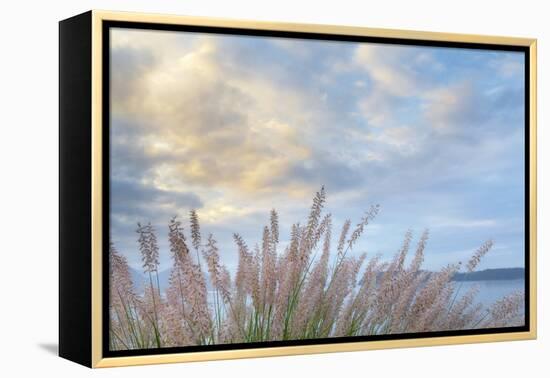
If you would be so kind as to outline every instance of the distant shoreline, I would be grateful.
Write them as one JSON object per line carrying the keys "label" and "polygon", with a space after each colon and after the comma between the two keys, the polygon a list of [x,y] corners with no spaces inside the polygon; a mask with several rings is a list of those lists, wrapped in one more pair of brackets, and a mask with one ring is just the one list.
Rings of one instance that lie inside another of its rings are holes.
{"label": "distant shoreline", "polygon": [[525,268],[498,268],[496,269],[488,269],[466,273],[456,273],[452,280],[455,281],[499,281],[504,280],[525,279]]}
{"label": "distant shoreline", "polygon": [[[479,271],[475,271],[470,273],[456,273],[451,281],[457,282],[468,281],[500,281],[521,279],[525,278],[525,268],[497,268],[495,269],[487,269]],[[135,288],[139,292],[141,292],[147,279],[146,275],[142,273],[138,270],[133,268],[130,268],[132,278]],[[169,277],[170,273],[168,269],[163,271],[159,272],[160,287],[162,288],[169,286]],[[382,275],[383,271],[378,274]],[[428,272],[433,274],[434,272]]]}

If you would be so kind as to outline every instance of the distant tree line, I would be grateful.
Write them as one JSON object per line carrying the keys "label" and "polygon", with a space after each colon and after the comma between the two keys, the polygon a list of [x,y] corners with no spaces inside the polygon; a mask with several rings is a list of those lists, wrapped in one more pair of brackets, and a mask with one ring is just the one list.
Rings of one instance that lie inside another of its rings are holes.
{"label": "distant tree line", "polygon": [[502,280],[525,279],[525,268],[501,268],[499,269],[488,269],[480,271],[466,272],[457,272],[453,277],[453,281],[469,281],[492,280]]}

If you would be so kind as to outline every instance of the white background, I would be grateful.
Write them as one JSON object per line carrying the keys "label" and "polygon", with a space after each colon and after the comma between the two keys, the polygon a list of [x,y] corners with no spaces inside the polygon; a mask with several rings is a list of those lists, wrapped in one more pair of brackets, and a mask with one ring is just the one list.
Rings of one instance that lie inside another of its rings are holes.
{"label": "white background", "polygon": [[[4,1],[0,26],[0,89],[2,96],[0,134],[0,375],[7,377],[44,375],[73,377],[86,376],[228,377],[237,376],[290,377],[307,376],[330,377],[374,377],[393,376],[451,377],[490,376],[494,377],[547,376],[550,372],[550,329],[547,322],[549,276],[545,274],[549,262],[546,253],[549,241],[550,209],[547,193],[550,188],[548,169],[550,135],[547,128],[550,101],[549,70],[550,62],[548,12],[544,9],[545,1],[468,0],[452,1],[402,0],[359,1],[337,0],[324,2],[291,0],[252,1],[174,0],[156,1],[122,0],[49,2],[48,1]],[[93,8],[306,23],[321,23],[465,33],[536,37],[539,41],[539,102],[539,172],[539,211],[538,266],[539,340],[532,341],[347,353],[111,369],[92,371],[56,357],[57,340],[58,156],[58,21]]]}

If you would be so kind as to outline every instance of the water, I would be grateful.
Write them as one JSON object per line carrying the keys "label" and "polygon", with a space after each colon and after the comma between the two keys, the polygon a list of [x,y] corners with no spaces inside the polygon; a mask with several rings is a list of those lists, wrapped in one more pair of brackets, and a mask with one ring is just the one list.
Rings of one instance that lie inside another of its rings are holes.
{"label": "water", "polygon": [[524,292],[525,284],[523,279],[515,279],[513,280],[501,280],[479,281],[466,281],[456,282],[456,287],[457,289],[462,285],[460,289],[459,296],[463,295],[468,292],[469,289],[477,285],[478,289],[478,293],[475,298],[475,303],[481,303],[484,307],[488,307],[497,301],[508,295],[518,291]]}
{"label": "water", "polygon": [[[458,293],[457,298],[461,298],[465,294],[474,286],[478,286],[478,292],[474,300],[475,304],[479,303],[483,305],[484,308],[488,308],[497,301],[510,294],[520,291],[524,292],[525,288],[524,279],[515,279],[511,280],[492,280],[470,281],[463,281],[455,282]],[[208,301],[210,305],[213,305],[213,297],[214,291],[208,290]]]}

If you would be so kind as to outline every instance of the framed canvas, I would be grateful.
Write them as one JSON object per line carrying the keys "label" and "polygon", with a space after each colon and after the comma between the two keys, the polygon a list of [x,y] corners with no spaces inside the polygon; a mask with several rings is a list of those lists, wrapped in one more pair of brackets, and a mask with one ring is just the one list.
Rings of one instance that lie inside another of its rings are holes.
{"label": "framed canvas", "polygon": [[99,367],[465,343],[533,339],[536,333],[536,40],[528,39],[334,26],[255,22],[159,15],[91,11],[60,22],[60,279],[59,355],[89,367]]}

